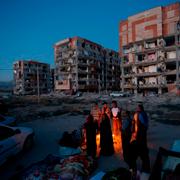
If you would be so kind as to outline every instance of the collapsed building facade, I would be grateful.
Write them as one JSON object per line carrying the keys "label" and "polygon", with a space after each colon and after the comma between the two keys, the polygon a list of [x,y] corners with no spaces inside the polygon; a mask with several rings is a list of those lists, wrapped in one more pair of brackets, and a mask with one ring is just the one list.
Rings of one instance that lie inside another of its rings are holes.
{"label": "collapsed building facade", "polygon": [[19,95],[24,95],[35,94],[40,93],[38,94],[46,93],[50,92],[52,87],[50,80],[50,65],[45,63],[41,63],[36,61],[32,61],[20,60],[18,61],[17,61],[13,64],[14,74],[14,94]]}
{"label": "collapsed building facade", "polygon": [[108,90],[120,90],[120,61],[118,52],[105,48],[98,44],[90,41],[83,38],[77,37],[68,38],[59,42],[55,44],[54,48],[55,52],[55,90],[59,91],[66,90],[71,90],[75,92],[77,91],[92,92],[98,92]]}
{"label": "collapsed building facade", "polygon": [[132,16],[128,17],[128,19],[120,22],[119,33],[120,46],[121,66],[122,76],[121,87],[123,91],[130,91],[134,93],[142,93],[144,94],[152,92],[158,93],[169,92],[174,91],[179,93],[180,84],[179,77],[180,70],[179,66],[180,56],[180,3],[176,3],[163,7],[157,7]]}

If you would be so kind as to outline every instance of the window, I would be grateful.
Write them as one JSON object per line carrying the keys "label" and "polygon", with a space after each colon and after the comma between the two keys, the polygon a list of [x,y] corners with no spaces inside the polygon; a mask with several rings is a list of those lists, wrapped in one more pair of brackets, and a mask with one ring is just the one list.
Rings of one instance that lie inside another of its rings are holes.
{"label": "window", "polygon": [[14,135],[14,130],[10,128],[4,126],[0,126],[0,140],[3,140],[8,138]]}
{"label": "window", "polygon": [[85,43],[83,41],[82,46],[84,49],[85,47]]}
{"label": "window", "polygon": [[138,61],[144,61],[145,59],[145,55],[144,54],[140,55],[142,54],[138,55]]}
{"label": "window", "polygon": [[81,42],[79,41],[77,41],[77,46],[81,46]]}
{"label": "window", "polygon": [[5,118],[4,117],[0,115],[0,122],[5,121]]}
{"label": "window", "polygon": [[175,38],[176,37],[173,36],[165,38],[166,46],[171,46],[175,44]]}

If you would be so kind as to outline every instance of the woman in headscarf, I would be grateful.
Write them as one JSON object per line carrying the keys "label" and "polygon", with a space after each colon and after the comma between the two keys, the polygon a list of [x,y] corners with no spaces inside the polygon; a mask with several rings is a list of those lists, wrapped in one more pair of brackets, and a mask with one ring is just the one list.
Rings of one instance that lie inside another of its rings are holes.
{"label": "woman in headscarf", "polygon": [[98,129],[98,125],[96,121],[95,122],[92,115],[89,115],[86,120],[86,123],[84,124],[84,128],[86,131],[86,141],[87,151],[87,155],[92,156],[94,159],[96,156],[96,151],[97,147],[96,142],[96,133]]}
{"label": "woman in headscarf", "polygon": [[109,156],[113,154],[114,152],[113,142],[112,133],[111,129],[110,120],[105,112],[102,112],[102,117],[100,127],[100,145],[101,149],[100,154],[105,156]]}

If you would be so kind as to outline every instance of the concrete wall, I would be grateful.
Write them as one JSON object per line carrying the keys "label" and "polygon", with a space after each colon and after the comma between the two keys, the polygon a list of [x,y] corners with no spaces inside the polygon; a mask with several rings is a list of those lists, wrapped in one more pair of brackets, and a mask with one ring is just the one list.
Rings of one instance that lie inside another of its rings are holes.
{"label": "concrete wall", "polygon": [[142,12],[132,16],[128,17],[128,19],[120,22],[119,31],[119,37],[120,49],[124,46],[134,42],[139,41],[146,39],[158,37],[163,36],[161,35],[167,36],[172,34],[175,33],[175,26],[176,22],[180,19],[180,3],[175,3],[165,7],[161,7],[161,6]]}

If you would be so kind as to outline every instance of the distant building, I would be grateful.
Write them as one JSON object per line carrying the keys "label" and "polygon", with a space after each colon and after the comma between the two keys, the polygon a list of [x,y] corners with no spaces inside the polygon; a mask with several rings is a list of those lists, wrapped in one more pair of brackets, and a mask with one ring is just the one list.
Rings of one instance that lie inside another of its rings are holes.
{"label": "distant building", "polygon": [[54,73],[54,68],[51,68],[50,71],[50,79],[51,91],[54,91],[54,86],[55,88],[54,83],[55,83],[54,78],[55,74]]}
{"label": "distant building", "polygon": [[121,84],[122,90],[127,91],[131,91],[135,93],[148,93],[153,92],[161,94],[161,93],[169,91],[177,91],[180,87],[180,83],[179,79],[180,75],[180,68],[179,64],[180,58],[180,3],[176,3],[163,7],[160,6],[137,14],[132,16],[128,17],[128,19],[120,22],[119,34],[120,46],[119,52],[121,56],[122,62],[121,66],[122,70],[122,80]]}
{"label": "distant building", "polygon": [[14,94],[20,95],[37,94],[39,89],[40,94],[45,93],[47,93],[51,91],[50,74],[50,65],[45,63],[41,63],[36,61],[19,60],[13,64],[14,74]]}
{"label": "distant building", "polygon": [[56,43],[54,47],[55,51],[55,90],[69,90],[76,91],[93,92],[97,92],[107,90],[120,90],[120,60],[118,52],[105,48],[98,44],[80,37],[74,37],[72,38],[68,38]]}

